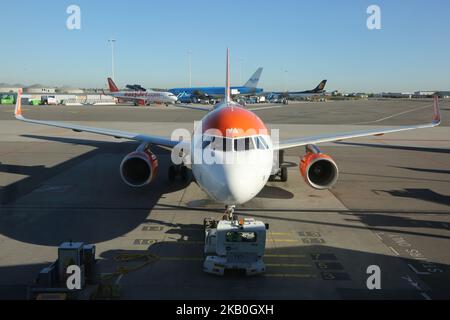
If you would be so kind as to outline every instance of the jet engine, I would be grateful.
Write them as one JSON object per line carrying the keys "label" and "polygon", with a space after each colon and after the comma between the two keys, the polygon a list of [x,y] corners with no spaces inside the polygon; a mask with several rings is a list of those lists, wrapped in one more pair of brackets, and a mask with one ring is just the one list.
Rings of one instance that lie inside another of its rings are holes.
{"label": "jet engine", "polygon": [[316,146],[312,145],[306,145],[306,154],[301,160],[299,166],[300,171],[307,184],[316,189],[322,190],[331,188],[338,180],[338,168],[336,164],[332,158],[328,155],[322,153]]}
{"label": "jet engine", "polygon": [[120,167],[120,171],[121,177],[124,182],[130,186],[135,187],[141,187],[146,185],[152,182],[157,175],[158,163],[157,157],[151,152],[148,146],[144,145],[139,147],[136,151],[129,154],[122,160]]}

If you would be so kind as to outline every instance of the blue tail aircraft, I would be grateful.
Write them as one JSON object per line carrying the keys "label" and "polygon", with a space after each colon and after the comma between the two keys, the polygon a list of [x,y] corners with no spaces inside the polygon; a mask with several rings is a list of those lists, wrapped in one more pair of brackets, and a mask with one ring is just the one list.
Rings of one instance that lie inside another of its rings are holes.
{"label": "blue tail aircraft", "polygon": [[[220,98],[224,96],[225,91],[225,87],[194,87],[190,88],[174,88],[167,90],[172,93],[178,97],[179,101],[184,102],[196,102],[201,99],[209,99]],[[253,95],[264,92],[262,88],[257,88],[257,87],[263,68],[259,67],[256,71],[250,78],[243,86],[231,87],[231,95],[236,95],[240,96],[249,95]]]}

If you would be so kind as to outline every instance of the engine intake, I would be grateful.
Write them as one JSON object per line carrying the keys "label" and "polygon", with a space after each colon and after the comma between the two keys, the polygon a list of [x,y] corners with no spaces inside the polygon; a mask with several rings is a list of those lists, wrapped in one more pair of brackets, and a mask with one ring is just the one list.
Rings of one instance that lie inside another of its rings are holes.
{"label": "engine intake", "polygon": [[130,186],[135,187],[141,187],[146,185],[152,182],[156,176],[158,167],[158,161],[156,157],[150,150],[146,149],[141,151],[136,151],[129,154],[122,160],[120,167],[120,171],[121,177],[124,182]]}
{"label": "engine intake", "polygon": [[328,155],[322,153],[315,147],[314,151],[318,151],[317,153],[313,152],[309,152],[301,159],[299,168],[302,175],[306,182],[312,187],[319,190],[328,189],[332,187],[336,183],[338,179],[338,168],[336,164],[332,158]]}

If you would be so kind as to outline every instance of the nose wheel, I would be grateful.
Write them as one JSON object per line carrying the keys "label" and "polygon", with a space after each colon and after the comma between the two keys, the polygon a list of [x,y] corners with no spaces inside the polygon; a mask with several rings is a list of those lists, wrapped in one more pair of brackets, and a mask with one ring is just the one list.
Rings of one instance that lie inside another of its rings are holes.
{"label": "nose wheel", "polygon": [[187,167],[183,164],[179,165],[170,165],[168,171],[168,175],[169,181],[175,181],[176,178],[179,177],[184,181],[187,181],[188,177],[188,171]]}

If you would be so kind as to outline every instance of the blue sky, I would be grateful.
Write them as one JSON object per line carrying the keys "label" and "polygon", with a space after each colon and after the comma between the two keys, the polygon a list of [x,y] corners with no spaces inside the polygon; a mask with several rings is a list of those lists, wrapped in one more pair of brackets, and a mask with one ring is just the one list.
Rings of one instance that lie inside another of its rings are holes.
{"label": "blue sky", "polygon": [[[9,0],[2,3],[0,26],[3,38],[0,54],[1,67],[0,82],[13,83],[80,86],[85,87],[106,87],[105,78],[111,74],[111,53],[107,39],[113,37],[117,40],[115,53],[116,81],[120,87],[130,83],[139,83],[147,87],[167,87],[188,86],[188,50],[192,52],[192,85],[223,85],[224,79],[226,46],[231,50],[232,85],[239,85],[240,60],[242,60],[242,84],[260,66],[265,68],[259,85],[267,90],[296,90],[313,88],[323,79],[329,79],[328,89],[349,91],[374,91],[450,90],[450,2],[446,0],[379,1],[347,0],[336,1],[262,0],[221,1],[207,0],[140,1],[136,0],[122,1],[83,0],[63,1]],[[381,9],[382,30],[368,30],[366,26],[367,6],[377,4]],[[68,30],[66,26],[67,14],[66,9],[71,3],[81,7],[81,30]]]}

